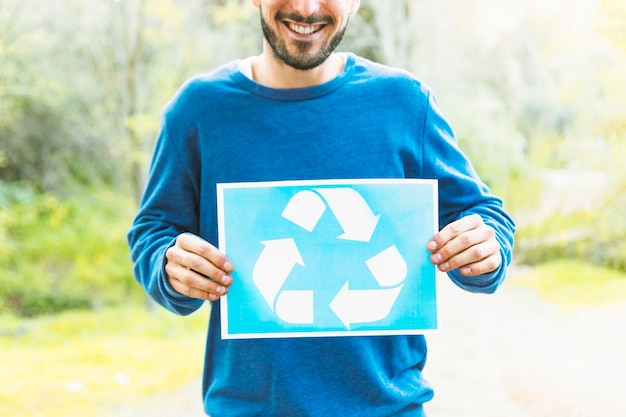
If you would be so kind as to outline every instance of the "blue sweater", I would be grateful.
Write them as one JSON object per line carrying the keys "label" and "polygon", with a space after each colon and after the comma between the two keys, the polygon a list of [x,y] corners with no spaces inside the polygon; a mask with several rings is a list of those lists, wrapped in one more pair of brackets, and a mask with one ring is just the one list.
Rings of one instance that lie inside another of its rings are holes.
{"label": "blue sweater", "polygon": [[[502,248],[503,266],[492,274],[473,278],[463,277],[457,270],[448,274],[458,286],[473,292],[493,292],[502,281],[511,258],[514,224],[502,208],[502,201],[490,194],[458,146],[429,89],[407,72],[386,67],[349,54],[344,72],[328,83],[304,89],[282,90],[267,88],[245,77],[235,62],[188,81],[166,107],[141,206],[128,236],[137,279],[155,300],[174,313],[186,315],[198,309],[203,302],[175,293],[164,277],[164,253],[180,232],[195,233],[217,246],[216,183],[317,179],[380,178],[424,178],[439,180],[440,227],[465,215],[477,213],[494,228]],[[206,412],[213,416],[365,416],[422,415],[421,404],[432,398],[433,390],[421,376],[427,352],[424,336],[354,337],[234,340],[221,340],[219,300],[212,305],[206,348],[203,391]]]}

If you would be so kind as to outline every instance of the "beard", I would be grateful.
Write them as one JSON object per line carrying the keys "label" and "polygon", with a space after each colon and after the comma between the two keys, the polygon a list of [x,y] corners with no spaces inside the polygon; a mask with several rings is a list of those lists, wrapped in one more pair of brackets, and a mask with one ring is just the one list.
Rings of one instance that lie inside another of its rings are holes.
{"label": "beard", "polygon": [[[317,67],[323,63],[334,51],[341,42],[346,31],[348,22],[335,34],[325,43],[320,46],[318,50],[312,50],[313,46],[310,42],[304,41],[292,41],[296,51],[292,53],[288,49],[286,41],[278,36],[277,32],[271,28],[264,18],[261,10],[260,16],[263,33],[265,38],[271,47],[274,53],[282,62],[291,67],[298,70],[309,70]],[[276,17],[276,21],[288,17],[296,23],[311,24],[323,22],[330,24],[335,23],[331,17],[313,16],[307,18],[294,14],[286,15],[279,12]]]}

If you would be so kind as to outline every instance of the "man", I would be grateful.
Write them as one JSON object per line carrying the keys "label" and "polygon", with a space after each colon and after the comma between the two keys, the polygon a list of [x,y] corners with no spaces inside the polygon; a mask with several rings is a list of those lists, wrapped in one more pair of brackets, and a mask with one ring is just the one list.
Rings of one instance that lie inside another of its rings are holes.
{"label": "man", "polygon": [[416,242],[416,249],[425,246],[431,253],[431,261],[460,287],[475,292],[493,293],[502,281],[511,258],[514,225],[497,198],[490,194],[458,147],[429,90],[408,73],[376,64],[351,54],[334,53],[351,18],[358,10],[360,0],[251,0],[260,11],[264,38],[262,55],[235,62],[186,82],[166,108],[141,207],[128,236],[137,279],[156,301],[177,314],[191,314],[207,300],[213,303],[207,339],[203,389],[206,412],[212,416],[424,416],[423,404],[432,398],[433,390],[421,376],[427,355],[424,336],[399,336],[221,340],[219,299],[228,292],[235,266],[217,247],[216,183],[316,179],[393,178],[438,178],[440,230],[429,242]]}

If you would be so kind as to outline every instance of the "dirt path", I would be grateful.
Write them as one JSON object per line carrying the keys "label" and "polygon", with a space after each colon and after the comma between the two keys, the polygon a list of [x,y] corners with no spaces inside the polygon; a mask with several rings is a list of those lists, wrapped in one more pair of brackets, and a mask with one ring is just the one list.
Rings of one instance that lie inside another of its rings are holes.
{"label": "dirt path", "polygon": [[[620,417],[626,415],[626,359],[626,302],[616,305],[566,312],[559,307],[539,300],[534,292],[506,283],[495,296],[467,294],[443,279],[440,288],[440,330],[428,335],[429,345],[429,360],[425,374],[436,389],[436,397],[427,407],[429,417]],[[199,379],[191,382],[176,393],[149,398],[101,417],[202,417]]]}
{"label": "dirt path", "polygon": [[436,396],[428,409],[431,417],[618,417],[626,415],[625,377],[626,373],[626,301],[616,305],[582,309],[568,312],[559,307],[539,300],[534,292],[506,283],[494,297],[467,294],[449,285],[442,285],[440,304],[441,329],[430,337],[430,356],[426,375],[436,388]]}

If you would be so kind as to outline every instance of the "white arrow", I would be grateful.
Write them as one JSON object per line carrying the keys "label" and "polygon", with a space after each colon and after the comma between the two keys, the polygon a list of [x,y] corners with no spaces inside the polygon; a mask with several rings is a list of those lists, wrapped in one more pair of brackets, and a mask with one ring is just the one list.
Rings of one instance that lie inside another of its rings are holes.
{"label": "white arrow", "polygon": [[363,198],[356,190],[349,188],[321,188],[314,190],[323,196],[345,233],[337,238],[348,240],[365,242],[369,242],[378,222],[380,215],[374,215],[367,203]]}
{"label": "white arrow", "polygon": [[283,217],[306,230],[312,232],[322,215],[326,209],[324,202],[319,195],[311,191],[301,191],[292,197],[284,210],[282,214]]}
{"label": "white arrow", "polygon": [[404,281],[408,273],[407,264],[395,245],[391,246],[365,262],[380,286],[387,287],[398,285]]}
{"label": "white arrow", "polygon": [[271,308],[274,309],[274,302],[278,293],[296,264],[304,266],[304,263],[293,239],[290,238],[260,242],[265,246],[254,267],[253,272],[253,281]]}
{"label": "white arrow", "polygon": [[331,302],[329,306],[349,331],[351,325],[355,323],[366,323],[378,321],[388,316],[403,286],[386,289],[364,290],[350,290],[348,281]]}
{"label": "white arrow", "polygon": [[287,322],[293,324],[314,324],[314,292],[309,290],[303,291],[295,291],[285,290],[280,293],[276,302],[276,313],[278,317]]}

